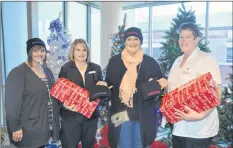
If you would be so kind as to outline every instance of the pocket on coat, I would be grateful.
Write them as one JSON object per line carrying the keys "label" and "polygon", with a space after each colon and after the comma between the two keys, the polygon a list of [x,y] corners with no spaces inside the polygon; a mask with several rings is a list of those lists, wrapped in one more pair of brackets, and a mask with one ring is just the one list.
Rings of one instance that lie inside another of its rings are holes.
{"label": "pocket on coat", "polygon": [[42,121],[40,121],[40,116],[36,116],[38,117],[28,117],[26,123],[25,122],[25,127],[24,128],[29,131],[34,131],[39,130],[42,128],[40,127],[42,123],[38,123]]}

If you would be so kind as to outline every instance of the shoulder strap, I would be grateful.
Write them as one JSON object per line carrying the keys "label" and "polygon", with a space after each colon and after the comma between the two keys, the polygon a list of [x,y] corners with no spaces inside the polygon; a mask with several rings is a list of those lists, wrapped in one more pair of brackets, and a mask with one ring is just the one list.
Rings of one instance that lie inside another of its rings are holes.
{"label": "shoulder strap", "polygon": [[50,87],[52,87],[55,82],[52,72],[46,67],[43,67],[45,73],[49,83],[50,83]]}
{"label": "shoulder strap", "polygon": [[139,63],[139,68],[138,68],[136,82],[137,80],[139,76],[138,76],[140,71],[142,62]]}

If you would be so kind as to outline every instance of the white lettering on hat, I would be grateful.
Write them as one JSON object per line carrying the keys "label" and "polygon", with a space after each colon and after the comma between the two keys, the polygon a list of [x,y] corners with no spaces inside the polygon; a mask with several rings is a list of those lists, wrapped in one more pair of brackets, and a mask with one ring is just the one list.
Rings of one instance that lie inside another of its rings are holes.
{"label": "white lettering on hat", "polygon": [[132,34],[140,35],[136,32],[127,32],[127,35]]}
{"label": "white lettering on hat", "polygon": [[44,43],[40,41],[35,41],[31,43],[33,44],[31,45],[43,44],[44,46]]}

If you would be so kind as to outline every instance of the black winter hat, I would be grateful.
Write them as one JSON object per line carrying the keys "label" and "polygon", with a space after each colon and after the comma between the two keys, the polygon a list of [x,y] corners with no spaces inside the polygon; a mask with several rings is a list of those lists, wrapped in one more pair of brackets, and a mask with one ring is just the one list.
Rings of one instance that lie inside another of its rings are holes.
{"label": "black winter hat", "polygon": [[161,87],[158,81],[156,81],[156,79],[151,80],[153,81],[149,81],[142,84],[142,89],[143,99],[145,100],[149,100],[161,95],[162,92]]}
{"label": "black winter hat", "polygon": [[132,28],[128,28],[124,33],[124,43],[129,36],[134,36],[139,38],[141,42],[142,45],[143,43],[143,38],[142,34],[141,29],[140,29],[136,27],[130,27]]}
{"label": "black winter hat", "polygon": [[93,101],[97,99],[98,98],[105,97],[109,99],[107,100],[110,100],[111,94],[111,92],[109,88],[105,86],[97,85],[96,85],[92,87],[90,89],[89,87],[90,96],[89,101]]}
{"label": "black winter hat", "polygon": [[27,54],[28,54],[31,48],[37,45],[40,45],[44,47],[47,52],[46,47],[45,43],[40,39],[38,38],[32,38],[30,39],[26,42],[27,46]]}

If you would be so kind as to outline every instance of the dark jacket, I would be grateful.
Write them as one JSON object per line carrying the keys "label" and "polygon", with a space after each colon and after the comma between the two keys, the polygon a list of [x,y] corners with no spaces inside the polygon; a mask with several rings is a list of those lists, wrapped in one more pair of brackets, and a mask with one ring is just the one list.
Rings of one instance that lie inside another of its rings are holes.
{"label": "dark jacket", "polygon": [[[138,78],[136,82],[137,91],[134,95],[133,100],[134,98],[133,111],[129,114],[136,114],[138,120],[140,124],[141,134],[143,147],[151,144],[154,140],[156,136],[157,130],[157,118],[155,108],[156,110],[156,101],[152,100],[144,101],[142,97],[141,90],[141,85],[149,80],[150,78],[159,79],[162,77],[162,73],[158,64],[151,56],[144,55],[139,72]],[[113,115],[125,109],[125,105],[120,102],[119,95],[119,88],[123,77],[127,69],[126,68],[121,58],[121,55],[116,55],[110,59],[107,69],[106,76],[106,80],[109,86],[113,84],[112,93],[111,104],[110,115]],[[117,148],[121,126],[116,127],[110,121],[109,125],[108,138],[111,148]],[[139,64],[137,68],[139,70]]]}
{"label": "dark jacket", "polygon": [[[6,92],[5,96],[6,102],[5,101],[6,118],[6,122],[10,140],[15,146],[22,148],[32,148],[41,146],[46,144],[51,136],[49,128],[48,113],[48,100],[49,96],[47,88],[45,83],[24,63],[11,70],[7,78],[6,85]],[[52,136],[55,141],[59,140],[59,132],[60,128],[59,121],[59,111],[58,102],[52,98],[53,116],[53,127]],[[12,139],[12,133],[21,129],[23,130],[23,137],[22,141],[18,142],[14,142]],[[55,81],[52,73],[50,69],[43,67],[46,74],[50,88],[51,88]]]}
{"label": "dark jacket", "polygon": [[[75,64],[73,61],[69,61],[62,66],[58,77],[61,78],[65,78],[84,88],[88,89],[87,90],[94,85],[96,85],[97,82],[102,80],[102,74],[100,66],[96,64],[90,62],[88,65],[87,69],[85,73],[85,85],[84,85],[81,73],[80,73]],[[60,112],[61,117],[64,119],[73,119],[81,121],[89,120],[88,118],[79,113],[68,110],[62,106]],[[95,111],[90,119],[97,118],[98,116],[98,115],[97,111]]]}

